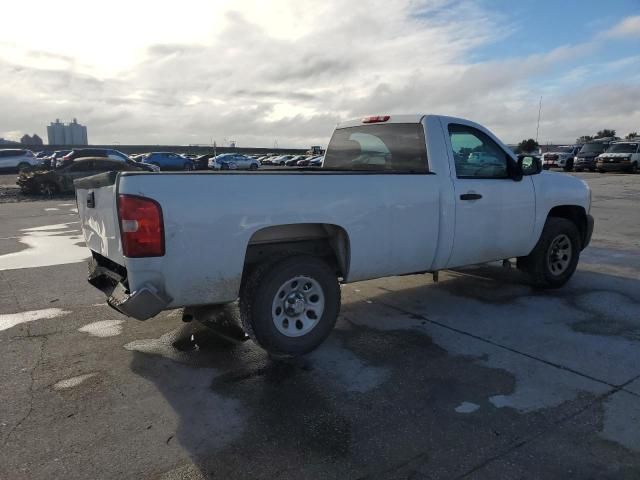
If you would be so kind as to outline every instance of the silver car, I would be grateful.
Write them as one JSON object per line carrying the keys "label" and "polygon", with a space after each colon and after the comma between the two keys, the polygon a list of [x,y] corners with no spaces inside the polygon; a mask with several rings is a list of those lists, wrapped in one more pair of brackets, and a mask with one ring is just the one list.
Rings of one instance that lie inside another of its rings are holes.
{"label": "silver car", "polygon": [[255,170],[259,168],[260,164],[256,159],[240,154],[222,154],[212,158],[209,161],[209,168],[226,170],[228,169],[232,170],[241,169]]}
{"label": "silver car", "polygon": [[36,158],[31,150],[21,149],[4,149],[0,151],[0,170],[10,170],[14,171],[33,166],[38,166],[42,164],[41,160]]}

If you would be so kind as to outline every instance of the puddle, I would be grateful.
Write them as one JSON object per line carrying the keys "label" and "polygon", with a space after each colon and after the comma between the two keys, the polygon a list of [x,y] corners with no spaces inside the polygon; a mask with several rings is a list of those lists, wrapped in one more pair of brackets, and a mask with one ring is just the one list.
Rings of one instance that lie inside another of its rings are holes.
{"label": "puddle", "polygon": [[466,414],[468,413],[472,413],[478,410],[480,407],[479,405],[471,402],[463,401],[459,406],[454,409],[458,413],[462,413]]}
{"label": "puddle", "polygon": [[89,257],[89,253],[83,243],[79,241],[80,230],[76,226],[79,222],[64,223],[31,228],[21,230],[22,234],[17,240],[21,243],[27,245],[27,249],[12,253],[0,255],[0,270],[6,270],[41,267],[73,263],[84,261]]}
{"label": "puddle", "polygon": [[368,364],[348,349],[343,347],[335,338],[328,338],[318,349],[307,356],[313,363],[315,370],[328,377],[332,382],[337,384],[345,390],[352,392],[365,393],[377,387],[386,381],[391,376],[388,368],[372,366]]}
{"label": "puddle", "polygon": [[92,336],[101,337],[111,337],[119,335],[122,333],[124,320],[105,320],[88,324],[78,329],[79,332],[87,333]]}
{"label": "puddle", "polygon": [[640,430],[638,426],[640,422],[640,403],[637,398],[626,392],[622,391],[616,393],[607,400],[604,405],[604,414],[602,430],[599,435],[604,438],[615,442],[633,451],[640,451]]}
{"label": "puddle", "polygon": [[123,346],[126,350],[164,357],[177,362],[198,366],[211,366],[212,360],[209,355],[220,353],[227,354],[234,346],[207,329],[207,328],[197,325],[188,324],[184,326],[166,333],[159,338],[135,340]]}
{"label": "puddle", "polygon": [[20,324],[26,323],[38,320],[56,318],[70,313],[72,312],[57,308],[49,308],[40,310],[21,312],[13,314],[4,314],[0,315],[0,331],[6,330]]}
{"label": "puddle", "polygon": [[54,390],[62,390],[71,388],[75,387],[79,385],[88,379],[93,377],[97,375],[97,373],[88,373],[90,374],[85,374],[70,378],[62,380],[53,385]]}

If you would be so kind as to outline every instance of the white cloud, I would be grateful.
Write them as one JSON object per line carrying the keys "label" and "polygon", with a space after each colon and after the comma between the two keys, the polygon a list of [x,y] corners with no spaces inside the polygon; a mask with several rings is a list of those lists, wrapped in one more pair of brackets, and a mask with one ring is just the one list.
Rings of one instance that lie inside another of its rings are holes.
{"label": "white cloud", "polygon": [[624,19],[617,24],[612,28],[606,32],[606,36],[613,37],[640,37],[640,15],[636,16],[631,16]]}
{"label": "white cloud", "polygon": [[[41,17],[62,26],[53,38],[46,25],[33,24],[26,33],[16,28],[0,29],[0,102],[5,113],[0,117],[0,137],[25,132],[45,134],[44,125],[56,118],[76,118],[88,125],[90,142],[99,143],[143,144],[205,143],[235,140],[242,146],[299,146],[326,143],[336,121],[365,114],[417,111],[461,115],[485,123],[507,141],[518,140],[534,131],[539,94],[558,104],[569,99],[542,79],[597,49],[596,43],[561,46],[547,53],[521,58],[475,63],[469,60],[477,49],[499,41],[514,41],[513,30],[504,17],[482,9],[470,0],[373,0],[346,4],[341,1],[244,0],[209,2],[186,0],[169,8],[163,2],[113,0],[99,14],[100,22],[87,22],[86,2],[62,0],[47,3]],[[574,131],[564,116],[549,124],[563,140]],[[32,7],[13,1],[8,8],[17,19]],[[599,119],[616,118],[615,105],[604,105]],[[634,112],[616,128],[624,129],[636,119]],[[55,22],[61,12],[70,13],[68,21]]]}

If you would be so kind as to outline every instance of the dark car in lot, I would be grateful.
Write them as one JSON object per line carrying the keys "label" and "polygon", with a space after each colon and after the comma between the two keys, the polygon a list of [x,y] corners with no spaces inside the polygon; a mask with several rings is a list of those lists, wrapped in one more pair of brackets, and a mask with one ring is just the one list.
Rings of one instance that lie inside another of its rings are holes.
{"label": "dark car in lot", "polygon": [[143,163],[137,160],[133,160],[125,154],[117,150],[112,149],[94,148],[80,148],[78,149],[74,149],[54,162],[52,162],[51,168],[61,168],[80,158],[99,157],[134,165],[145,171],[152,171],[156,172],[161,170],[157,166]]}
{"label": "dark car in lot", "polygon": [[56,164],[51,166],[55,168],[59,168],[68,164],[74,160],[81,158],[96,157],[102,157],[122,161],[130,161],[130,158],[125,154],[117,150],[100,148],[74,148],[61,158],[57,160]]}
{"label": "dark car in lot", "polygon": [[209,153],[198,156],[192,160],[194,170],[208,170],[208,163],[210,159],[216,157],[215,153]]}
{"label": "dark car in lot", "polygon": [[25,193],[36,193],[49,196],[58,193],[73,193],[74,189],[73,180],[109,171],[145,171],[145,169],[133,162],[127,162],[101,157],[95,157],[83,158],[69,162],[65,165],[55,170],[38,170],[22,171],[19,176],[17,182],[21,189]]}
{"label": "dark car in lot", "polygon": [[574,171],[579,172],[586,170],[593,172],[596,170],[596,157],[607,150],[610,142],[589,142],[584,144],[576,155],[574,161]]}

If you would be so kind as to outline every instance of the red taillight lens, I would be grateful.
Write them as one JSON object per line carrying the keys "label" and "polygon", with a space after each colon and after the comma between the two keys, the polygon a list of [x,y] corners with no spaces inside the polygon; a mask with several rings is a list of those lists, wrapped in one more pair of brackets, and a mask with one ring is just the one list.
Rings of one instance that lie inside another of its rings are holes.
{"label": "red taillight lens", "polygon": [[366,117],[362,119],[362,123],[377,123],[389,121],[390,117],[389,115],[384,115],[386,116],[372,116]]}
{"label": "red taillight lens", "polygon": [[144,197],[122,194],[118,196],[118,211],[123,251],[124,256],[132,258],[163,256],[165,252],[164,243],[164,231],[162,209],[156,201]]}

